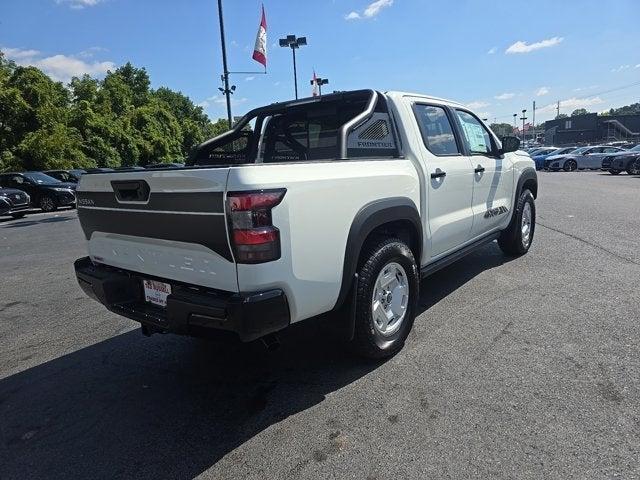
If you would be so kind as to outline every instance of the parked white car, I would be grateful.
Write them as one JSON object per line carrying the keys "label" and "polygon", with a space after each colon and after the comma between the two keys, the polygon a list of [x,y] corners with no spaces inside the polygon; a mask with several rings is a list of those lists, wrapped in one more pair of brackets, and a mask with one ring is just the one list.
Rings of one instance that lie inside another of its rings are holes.
{"label": "parked white car", "polygon": [[418,94],[361,90],[274,104],[250,111],[229,132],[201,144],[183,168],[83,175],[77,190],[79,219],[88,242],[89,256],[76,261],[77,278],[85,292],[117,313],[141,322],[144,333],[169,332],[195,335],[214,330],[232,331],[245,341],[268,338],[292,324],[332,311],[342,314],[347,335],[356,350],[369,357],[391,356],[403,346],[415,318],[421,279],[494,239],[509,256],[527,253],[535,231],[535,202],[538,186],[533,160],[519,149],[516,137],[498,138],[472,111],[457,103]]}

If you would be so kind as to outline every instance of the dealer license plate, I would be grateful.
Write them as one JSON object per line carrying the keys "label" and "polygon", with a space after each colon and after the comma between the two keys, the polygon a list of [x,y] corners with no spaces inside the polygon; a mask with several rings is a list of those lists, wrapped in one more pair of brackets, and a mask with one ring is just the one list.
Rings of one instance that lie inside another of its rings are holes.
{"label": "dealer license plate", "polygon": [[171,292],[171,285],[167,283],[151,280],[144,279],[143,282],[145,301],[158,306],[163,307],[167,307],[167,297]]}

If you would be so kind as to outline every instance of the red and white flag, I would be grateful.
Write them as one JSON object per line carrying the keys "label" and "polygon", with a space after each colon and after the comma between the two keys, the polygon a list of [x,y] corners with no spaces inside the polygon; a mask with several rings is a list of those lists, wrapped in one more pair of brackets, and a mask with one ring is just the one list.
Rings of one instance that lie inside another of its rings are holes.
{"label": "red and white flag", "polygon": [[267,63],[267,26],[265,13],[264,9],[264,5],[262,5],[262,13],[261,20],[257,34],[253,53],[252,58],[256,61],[264,66],[266,71]]}
{"label": "red and white flag", "polygon": [[318,96],[318,90],[317,77],[314,69],[313,73],[312,84],[313,85],[312,90],[312,96]]}

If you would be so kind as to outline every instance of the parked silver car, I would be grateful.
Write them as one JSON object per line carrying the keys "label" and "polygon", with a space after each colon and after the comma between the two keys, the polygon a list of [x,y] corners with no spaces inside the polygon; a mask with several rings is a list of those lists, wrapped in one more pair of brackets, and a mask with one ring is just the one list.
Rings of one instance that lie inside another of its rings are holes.
{"label": "parked silver car", "polygon": [[561,155],[553,155],[547,158],[544,163],[544,169],[556,171],[562,169],[566,171],[573,171],[579,169],[602,169],[602,159],[609,154],[625,151],[617,147],[600,145],[598,146],[588,146],[578,148],[570,153]]}

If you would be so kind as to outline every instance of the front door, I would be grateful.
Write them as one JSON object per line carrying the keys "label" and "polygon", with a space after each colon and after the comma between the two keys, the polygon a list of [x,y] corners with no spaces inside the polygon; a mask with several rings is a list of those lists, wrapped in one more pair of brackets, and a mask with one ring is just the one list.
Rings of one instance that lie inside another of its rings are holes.
{"label": "front door", "polygon": [[431,242],[430,256],[432,259],[455,249],[469,240],[473,221],[473,216],[471,207],[473,186],[473,171],[469,158],[465,156],[452,127],[453,119],[449,110],[439,105],[416,103],[413,107],[423,141],[421,152],[426,168],[428,223]]}
{"label": "front door", "polygon": [[472,238],[478,237],[488,233],[504,225],[510,215],[512,206],[513,176],[514,178],[513,166],[507,157],[499,154],[498,146],[492,135],[479,119],[470,112],[460,109],[455,109],[465,148],[471,162],[474,181],[472,206],[473,216]]}

